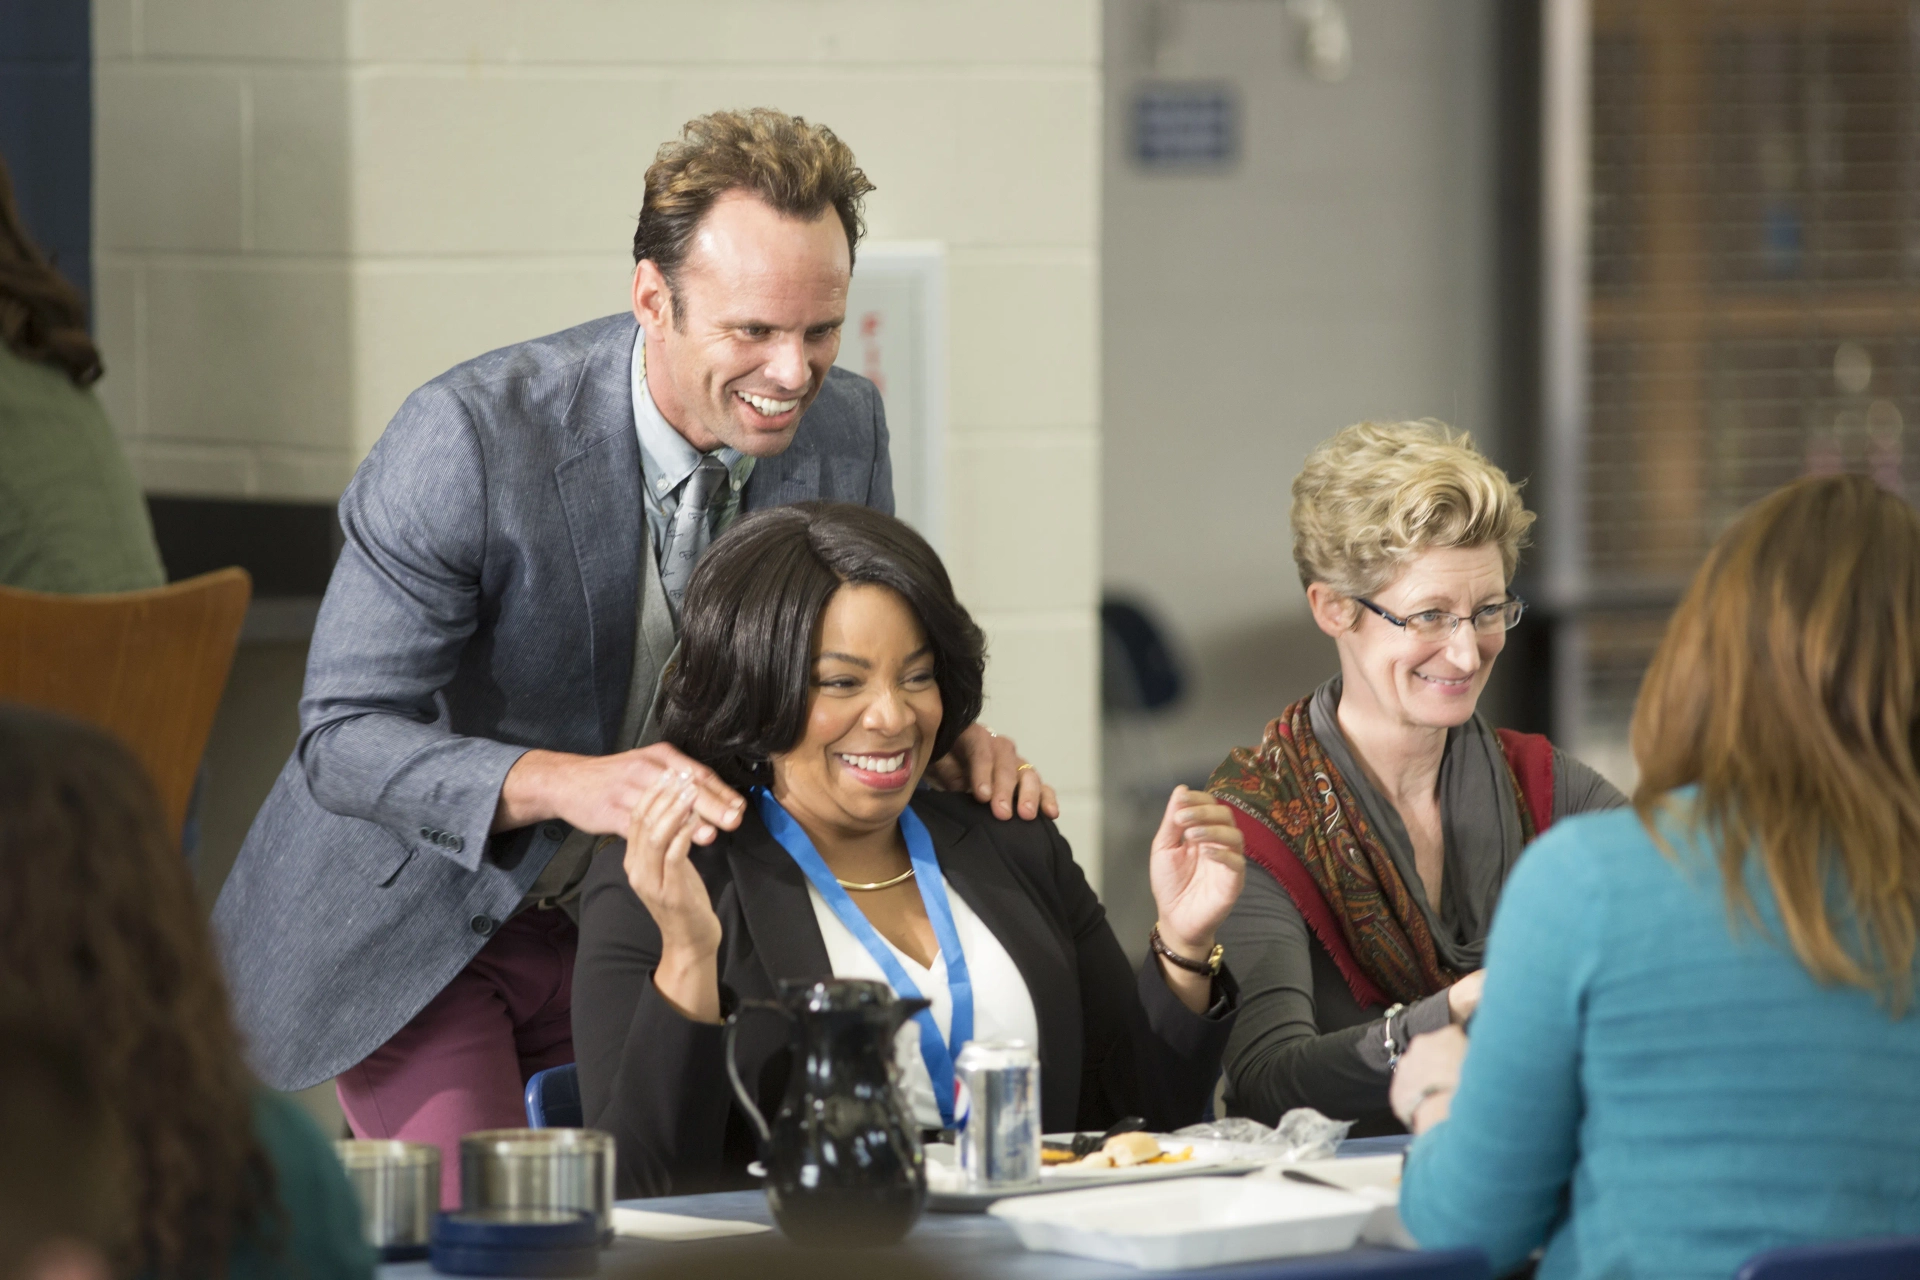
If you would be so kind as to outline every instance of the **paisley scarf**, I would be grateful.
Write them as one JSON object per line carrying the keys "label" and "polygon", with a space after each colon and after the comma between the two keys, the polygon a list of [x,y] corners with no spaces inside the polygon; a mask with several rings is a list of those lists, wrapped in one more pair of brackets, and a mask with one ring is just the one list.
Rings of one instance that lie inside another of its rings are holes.
{"label": "paisley scarf", "polygon": [[[1208,781],[1208,790],[1262,828],[1248,831],[1248,856],[1276,877],[1341,969],[1362,1005],[1414,1001],[1442,989],[1462,976],[1442,965],[1426,918],[1385,845],[1373,831],[1348,784],[1319,743],[1311,725],[1310,696],[1299,700],[1268,725],[1258,748],[1235,748]],[[1550,808],[1551,774],[1542,797],[1538,781],[1526,788],[1513,776],[1523,838],[1531,840]],[[1498,733],[1511,776],[1513,751],[1532,747],[1533,735]]]}

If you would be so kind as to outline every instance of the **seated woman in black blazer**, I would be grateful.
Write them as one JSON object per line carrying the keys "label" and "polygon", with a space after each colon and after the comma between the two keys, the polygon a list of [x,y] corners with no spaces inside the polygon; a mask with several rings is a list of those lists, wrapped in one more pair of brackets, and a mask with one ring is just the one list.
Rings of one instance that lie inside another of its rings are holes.
{"label": "seated woman in black blazer", "polygon": [[[718,831],[691,809],[693,778],[667,778],[637,804],[624,853],[612,846],[596,859],[583,887],[572,1013],[586,1123],[617,1136],[620,1195],[661,1195],[745,1185],[756,1142],[725,1081],[721,1022],[738,998],[771,998],[780,979],[867,977],[915,987],[933,1003],[934,1045],[910,1022],[897,1042],[903,1090],[923,1128],[940,1129],[951,1119],[951,1058],[966,1038],[1037,1041],[1046,1129],[1098,1129],[1132,1113],[1160,1130],[1199,1120],[1215,1082],[1238,996],[1213,941],[1243,882],[1242,840],[1229,812],[1204,792],[1176,788],[1151,849],[1151,881],[1159,913],[1154,952],[1133,974],[1096,898],[1051,821],[1000,820],[966,795],[917,790],[924,772],[980,712],[985,638],[956,599],[937,554],[905,524],[862,507],[808,502],[743,518],[704,555],[684,598],[681,652],[664,688],[663,736],[750,797],[737,831]],[[743,1022],[736,1049],[743,1077],[770,1115],[784,1094],[789,1064],[784,1023],[762,1015]]]}

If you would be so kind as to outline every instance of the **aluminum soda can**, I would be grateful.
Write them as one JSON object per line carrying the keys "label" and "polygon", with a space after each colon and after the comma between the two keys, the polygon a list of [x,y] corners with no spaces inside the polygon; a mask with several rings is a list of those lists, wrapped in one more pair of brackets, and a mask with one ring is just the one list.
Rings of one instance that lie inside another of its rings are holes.
{"label": "aluminum soda can", "polygon": [[955,1125],[958,1130],[958,1162],[970,1189],[997,1189],[1033,1185],[1039,1181],[1041,1163],[1040,1066],[1034,1046],[1022,1040],[970,1041],[961,1050],[955,1064]]}

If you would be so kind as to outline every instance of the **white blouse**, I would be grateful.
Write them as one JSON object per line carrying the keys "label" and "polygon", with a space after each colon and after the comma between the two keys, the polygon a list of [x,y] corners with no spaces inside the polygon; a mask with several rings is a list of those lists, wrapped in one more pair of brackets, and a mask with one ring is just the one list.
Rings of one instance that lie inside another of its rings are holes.
{"label": "white blouse", "polygon": [[[983,1040],[1021,1039],[1038,1048],[1037,1020],[1028,988],[1005,948],[943,876],[958,938],[966,960],[973,995],[975,1039]],[[839,919],[816,888],[808,884],[809,897],[835,977],[888,981],[879,963]],[[895,1042],[902,1092],[918,1125],[927,1129],[940,1129],[943,1123],[920,1047],[920,1023],[913,1018],[902,1027]],[[902,968],[932,1004],[930,1011],[944,1041],[951,1033],[952,1004],[945,956],[937,954],[930,970],[887,941]]]}

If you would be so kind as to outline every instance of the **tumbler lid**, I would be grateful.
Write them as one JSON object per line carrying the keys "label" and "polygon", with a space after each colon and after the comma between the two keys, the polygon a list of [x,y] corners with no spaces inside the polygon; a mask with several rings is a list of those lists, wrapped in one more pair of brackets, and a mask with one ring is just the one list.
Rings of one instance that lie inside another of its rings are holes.
{"label": "tumbler lid", "polygon": [[599,1232],[593,1214],[578,1210],[528,1207],[465,1208],[438,1214],[433,1231],[434,1245],[446,1244],[469,1248],[500,1248],[518,1250],[563,1249],[599,1245]]}
{"label": "tumbler lid", "polygon": [[486,1276],[552,1277],[591,1275],[597,1270],[599,1234],[592,1214],[582,1211],[535,1208],[491,1208],[442,1213],[436,1218],[430,1255],[432,1268],[441,1273]]}

